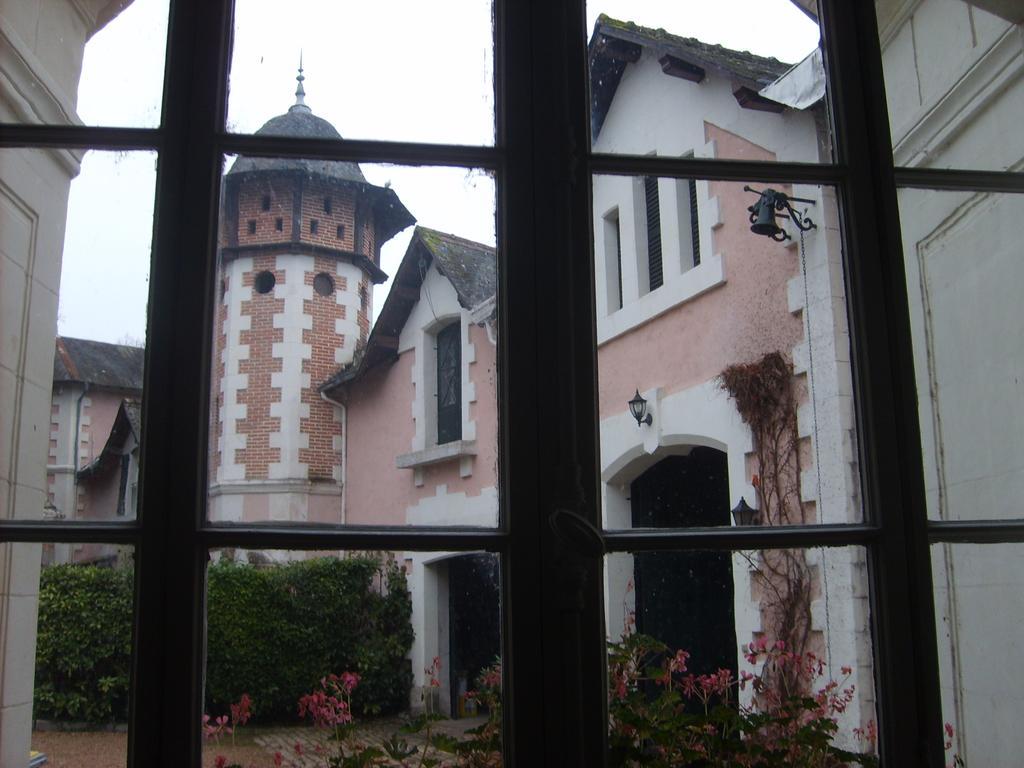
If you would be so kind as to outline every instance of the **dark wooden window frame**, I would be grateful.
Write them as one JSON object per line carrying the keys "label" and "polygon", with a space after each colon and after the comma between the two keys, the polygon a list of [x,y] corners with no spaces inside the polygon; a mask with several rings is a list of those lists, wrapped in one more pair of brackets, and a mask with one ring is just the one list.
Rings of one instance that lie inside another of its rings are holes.
{"label": "dark wooden window frame", "polygon": [[[0,125],[0,146],[159,151],[151,277],[139,513],[136,519],[99,523],[1,521],[0,541],[107,542],[135,547],[137,582],[129,766],[199,766],[205,564],[210,547],[489,551],[501,554],[507,765],[597,767],[604,762],[605,700],[601,565],[593,539],[562,523],[571,513],[599,526],[589,183],[593,173],[757,182],[834,184],[842,207],[866,516],[864,524],[605,533],[597,543],[606,551],[750,549],[778,546],[865,546],[868,552],[881,754],[886,765],[943,765],[942,723],[929,548],[935,542],[1024,542],[1024,520],[927,521],[907,301],[896,201],[896,187],[1024,193],[1024,173],[893,169],[880,54],[872,3],[820,0],[835,137],[835,164],[818,165],[590,154],[583,0],[496,2],[496,146],[492,147],[232,135],[223,132],[231,23],[229,0],[172,0],[162,126],[157,129]],[[215,275],[215,226],[222,157],[231,153],[482,168],[495,174],[498,194],[500,390],[502,517],[497,529],[272,528],[215,525],[204,522],[209,346]]]}

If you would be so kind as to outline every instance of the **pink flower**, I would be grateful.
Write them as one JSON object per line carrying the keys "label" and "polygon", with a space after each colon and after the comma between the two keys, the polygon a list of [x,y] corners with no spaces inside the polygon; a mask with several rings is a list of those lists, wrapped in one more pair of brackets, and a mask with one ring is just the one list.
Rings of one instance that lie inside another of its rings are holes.
{"label": "pink flower", "polygon": [[243,725],[251,718],[251,699],[247,693],[243,693],[238,703],[230,705],[231,715],[232,726]]}
{"label": "pink flower", "polygon": [[340,678],[342,687],[346,693],[351,693],[356,687],[360,681],[360,677],[357,673],[346,671],[342,673]]}
{"label": "pink flower", "polygon": [[274,762],[275,768],[280,768],[283,764],[283,756],[281,752],[277,751],[274,754]]}
{"label": "pink flower", "polygon": [[221,755],[217,755],[214,765],[215,765],[215,768],[226,768],[227,762],[225,756]]}
{"label": "pink flower", "polygon": [[669,661],[669,668],[671,672],[678,673],[687,671],[686,663],[690,656],[690,654],[683,650],[678,650],[673,658]]}

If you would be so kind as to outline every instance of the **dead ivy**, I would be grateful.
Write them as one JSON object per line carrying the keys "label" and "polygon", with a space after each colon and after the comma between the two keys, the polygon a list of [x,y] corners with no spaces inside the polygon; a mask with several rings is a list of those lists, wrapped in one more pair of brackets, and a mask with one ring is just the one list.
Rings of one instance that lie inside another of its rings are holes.
{"label": "dead ivy", "polygon": [[[800,491],[801,460],[792,364],[778,351],[767,353],[757,361],[731,365],[723,370],[719,378],[720,387],[735,401],[741,419],[751,428],[757,469],[752,483],[757,488],[761,525],[787,525],[808,523],[807,515]],[[800,654],[807,652],[811,636],[812,570],[807,564],[804,551],[799,549],[764,550],[755,558],[747,558],[754,571],[752,578],[762,592],[761,607],[764,632],[771,639],[784,641],[788,650]],[[779,681],[789,685],[798,685],[798,680]]]}

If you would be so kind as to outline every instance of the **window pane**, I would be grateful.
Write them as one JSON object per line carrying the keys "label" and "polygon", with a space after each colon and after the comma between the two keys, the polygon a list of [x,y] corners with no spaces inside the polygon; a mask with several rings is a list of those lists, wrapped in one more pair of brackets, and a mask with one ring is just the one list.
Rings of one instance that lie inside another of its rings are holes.
{"label": "window pane", "polygon": [[11,149],[0,152],[0,491],[0,516],[19,519],[94,520],[130,519],[136,516],[143,371],[156,153],[71,152],[58,150]]}
{"label": "window pane", "polygon": [[1014,713],[1023,707],[1019,655],[1019,626],[1024,613],[1024,575],[1020,566],[1022,549],[1016,544],[973,545],[975,544],[937,544],[932,546],[932,564],[939,652],[943,718],[946,724],[947,762],[951,764],[956,754],[968,765],[1011,765],[1018,762],[1024,742]]}
{"label": "window pane", "polygon": [[904,255],[906,266],[929,516],[940,519],[1020,518],[1024,483],[1024,412],[1021,408],[1020,360],[1024,359],[1024,343],[1014,329],[1020,326],[1022,316],[1016,288],[1024,278],[1017,228],[1024,213],[1024,195],[944,192],[906,189],[899,192]]}
{"label": "window pane", "polygon": [[473,170],[359,165],[355,163],[243,158],[232,159],[225,177],[216,303],[211,411],[209,519],[216,522],[307,522],[362,525],[496,525],[498,521],[496,367],[497,351],[494,180]]}
{"label": "window pane", "polygon": [[1024,153],[1024,137],[1018,127],[1024,115],[1024,83],[1020,53],[1021,23],[1024,19],[1020,3],[992,1],[969,3],[929,0],[909,8],[895,0],[875,0],[879,30],[895,165],[900,166],[994,170],[1019,170]]}
{"label": "window pane", "polygon": [[[865,753],[874,753],[876,724],[865,552],[860,547],[729,552],[695,550],[618,553],[606,556],[605,582],[608,632],[610,765],[629,765],[644,752],[665,758],[654,765],[681,765],[704,755],[710,764],[737,765],[771,741],[780,751],[798,742],[786,760],[795,764],[833,764],[808,745],[813,744]],[[799,699],[803,696],[814,696],[823,709]],[[786,715],[791,712],[802,725],[801,734]],[[726,710],[714,710],[718,704],[730,705]]]}
{"label": "window pane", "polygon": [[132,549],[104,544],[72,544],[0,543],[0,673],[3,718],[0,727],[0,764],[16,766],[28,765],[29,754],[44,754],[48,764],[95,768],[126,765],[128,701],[131,664],[134,569]]}
{"label": "window pane", "polygon": [[26,2],[22,0],[0,0],[0,19],[3,23],[3,59],[0,63],[4,84],[0,89],[0,121],[16,123],[77,124],[137,127],[154,127],[160,124],[169,0],[135,0],[107,3]]}
{"label": "window pane", "polygon": [[[861,515],[842,252],[834,190],[802,184],[784,188],[801,220],[815,224],[802,235],[791,218],[773,217],[770,205],[757,216],[748,210],[762,199],[741,184],[687,179],[596,176],[593,181],[601,466],[604,500],[604,521],[606,528],[662,528],[731,525],[730,510],[742,500],[759,512],[743,524],[857,523]],[[752,215],[762,231],[779,224],[791,236],[784,243],[751,231]]]}
{"label": "window pane", "polygon": [[[300,754],[319,754],[319,760],[376,749],[394,765],[402,753],[413,760],[452,757],[452,751],[427,742],[433,734],[447,735],[473,748],[476,757],[497,757],[500,765],[501,691],[499,573],[498,556],[486,553],[298,552],[224,549],[213,553],[207,576],[207,613],[204,764],[211,765],[219,754],[230,763],[271,767],[278,752],[284,765],[302,765]],[[466,731],[483,726],[483,732],[475,736]]]}
{"label": "window pane", "polygon": [[493,10],[490,0],[451,0],[441,4],[402,0],[341,4],[326,0],[304,0],[290,3],[286,10],[257,0],[236,0],[227,129],[240,133],[347,138],[481,145],[494,144]]}
{"label": "window pane", "polygon": [[643,0],[591,0],[587,4],[592,139],[594,152],[664,155],[670,157],[722,158],[763,161],[830,162],[832,157],[824,68],[819,48],[820,31],[816,22],[788,0],[731,0],[702,8],[698,14],[688,4]]}

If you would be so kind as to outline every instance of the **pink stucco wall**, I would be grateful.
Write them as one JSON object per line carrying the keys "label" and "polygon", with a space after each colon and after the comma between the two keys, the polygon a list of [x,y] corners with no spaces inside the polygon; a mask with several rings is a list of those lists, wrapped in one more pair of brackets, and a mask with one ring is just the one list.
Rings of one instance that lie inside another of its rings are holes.
{"label": "pink stucco wall", "polygon": [[[80,435],[88,435],[88,440],[82,443],[79,458],[79,468],[84,467],[99,457],[106,444],[124,396],[120,393],[98,389],[89,391],[86,397],[90,402],[82,410],[83,421],[88,418],[89,424],[83,424]],[[79,496],[78,517],[85,519],[103,520],[116,518],[120,478],[119,468],[115,467],[92,480],[79,482],[78,489]],[[68,425],[74,425],[71,419]]]}
{"label": "pink stucco wall", "polygon": [[89,436],[88,448],[83,444],[79,459],[79,467],[84,466],[100,455],[108,438],[124,396],[120,393],[99,389],[91,389],[86,396],[91,403],[83,408],[83,417],[88,417],[89,423],[87,428]]}
{"label": "pink stucco wall", "polygon": [[[623,412],[635,390],[662,387],[666,395],[712,379],[731,363],[753,361],[769,351],[781,351],[786,357],[802,335],[800,319],[788,311],[787,283],[799,270],[799,251],[750,232],[747,207],[755,201],[755,195],[743,191],[743,182],[709,182],[709,197],[718,196],[722,226],[712,231],[713,253],[722,255],[725,283],[607,342],[599,348],[599,413],[601,419]],[[773,160],[775,155],[729,132],[706,123],[707,139],[717,141],[719,156],[752,160]],[[759,190],[765,185],[751,184]]]}
{"label": "pink stucco wall", "polygon": [[476,360],[468,366],[470,379],[475,385],[477,401],[470,404],[470,418],[476,421],[477,454],[473,460],[472,476],[460,478],[460,465],[457,459],[423,468],[423,486],[415,486],[413,469],[398,469],[394,458],[410,451],[415,432],[412,408],[415,393],[411,377],[415,351],[404,351],[394,363],[377,367],[352,386],[349,393],[347,414],[346,519],[349,524],[400,525],[406,524],[406,512],[426,496],[435,496],[437,485],[446,485],[449,494],[458,493],[474,496],[496,483],[497,431],[495,349],[487,338],[485,328],[470,326],[470,340],[475,346]]}

